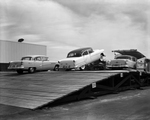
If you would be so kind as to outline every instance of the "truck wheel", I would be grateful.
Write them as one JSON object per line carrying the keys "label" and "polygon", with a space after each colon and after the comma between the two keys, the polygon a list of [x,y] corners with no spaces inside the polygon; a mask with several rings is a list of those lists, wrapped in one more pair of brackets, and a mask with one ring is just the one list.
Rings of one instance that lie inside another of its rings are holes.
{"label": "truck wheel", "polygon": [[82,66],[78,69],[80,69],[80,71],[85,70],[85,66]]}
{"label": "truck wheel", "polygon": [[19,74],[23,74],[23,70],[17,70],[18,75]]}
{"label": "truck wheel", "polygon": [[34,73],[35,72],[35,68],[31,67],[30,67],[28,71],[30,73]]}
{"label": "truck wheel", "polygon": [[55,65],[54,69],[52,70],[56,71],[59,71],[59,65]]}

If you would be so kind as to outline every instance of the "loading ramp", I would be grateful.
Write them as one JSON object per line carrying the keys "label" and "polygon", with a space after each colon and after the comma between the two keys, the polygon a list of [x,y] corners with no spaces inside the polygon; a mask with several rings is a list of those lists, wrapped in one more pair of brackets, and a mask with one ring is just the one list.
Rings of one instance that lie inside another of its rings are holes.
{"label": "loading ramp", "polygon": [[78,101],[83,99],[94,98],[98,96],[114,93],[116,94],[116,93],[127,90],[132,89],[143,89],[143,87],[148,86],[150,85],[150,74],[144,72],[136,71],[129,71],[124,70],[120,71],[101,71],[100,74],[106,73],[108,74],[115,73],[103,79],[99,80],[96,81],[82,88],[67,95],[52,102],[51,102],[37,108],[42,108],[54,106],[61,104],[62,104],[74,101]]}
{"label": "loading ramp", "polygon": [[140,89],[141,87],[148,86],[150,85],[150,74],[145,72],[139,71],[118,70],[114,71],[110,71],[106,70],[108,71],[75,71],[65,72],[67,71],[61,72],[41,72],[33,74],[30,74],[18,75],[14,73],[10,74],[0,74],[0,104],[2,104],[20,107],[32,109],[41,109],[46,107],[50,107],[62,104],[94,97],[106,94],[112,93],[116,93],[124,90],[131,89]]}

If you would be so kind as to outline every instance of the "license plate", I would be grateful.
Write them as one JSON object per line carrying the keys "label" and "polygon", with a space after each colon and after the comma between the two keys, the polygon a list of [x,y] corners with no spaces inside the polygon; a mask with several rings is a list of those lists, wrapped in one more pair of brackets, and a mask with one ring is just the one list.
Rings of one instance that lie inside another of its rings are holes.
{"label": "license plate", "polygon": [[70,66],[63,66],[63,68],[70,68]]}
{"label": "license plate", "polygon": [[67,66],[63,66],[63,68],[67,68]]}

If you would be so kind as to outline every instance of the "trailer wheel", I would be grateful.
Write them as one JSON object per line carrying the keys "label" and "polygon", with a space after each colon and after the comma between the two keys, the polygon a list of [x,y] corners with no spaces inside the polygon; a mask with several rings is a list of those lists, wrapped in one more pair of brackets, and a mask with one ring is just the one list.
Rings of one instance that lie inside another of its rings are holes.
{"label": "trailer wheel", "polygon": [[23,70],[17,70],[18,75],[19,74],[23,74]]}
{"label": "trailer wheel", "polygon": [[35,68],[34,67],[30,67],[28,70],[29,73],[34,73],[35,72]]}

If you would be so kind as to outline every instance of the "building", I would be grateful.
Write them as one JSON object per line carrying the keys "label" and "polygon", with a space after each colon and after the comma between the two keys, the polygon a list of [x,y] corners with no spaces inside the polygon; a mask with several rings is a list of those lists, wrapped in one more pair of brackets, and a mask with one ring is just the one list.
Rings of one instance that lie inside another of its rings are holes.
{"label": "building", "polygon": [[18,42],[10,41],[0,40],[0,71],[6,71],[10,61],[13,61],[20,60],[22,56],[27,55],[47,55],[47,47],[44,45],[31,44],[22,42]]}

